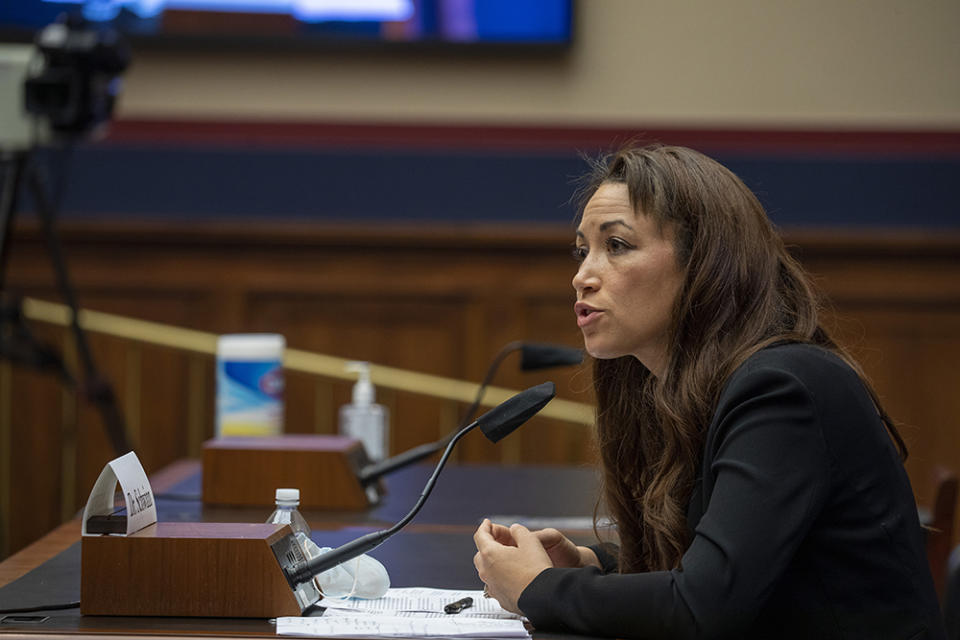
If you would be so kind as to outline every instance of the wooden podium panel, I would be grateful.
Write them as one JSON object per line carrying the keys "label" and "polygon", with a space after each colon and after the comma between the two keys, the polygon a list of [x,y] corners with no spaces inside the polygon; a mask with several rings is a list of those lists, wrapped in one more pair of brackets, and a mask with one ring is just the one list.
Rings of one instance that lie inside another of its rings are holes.
{"label": "wooden podium panel", "polygon": [[81,548],[81,611],[83,615],[253,617],[299,616],[302,609],[293,590],[289,585],[271,546],[292,535],[288,525],[232,523],[198,523],[165,522],[153,524],[129,536],[83,536]]}
{"label": "wooden podium panel", "polygon": [[300,508],[364,511],[380,497],[379,482],[366,489],[359,482],[357,473],[369,461],[359,440],[338,436],[314,435],[285,435],[273,437],[226,437],[209,440],[203,444],[203,468],[202,479],[204,503],[237,506],[269,506],[274,504],[276,488],[298,488],[300,492]]}

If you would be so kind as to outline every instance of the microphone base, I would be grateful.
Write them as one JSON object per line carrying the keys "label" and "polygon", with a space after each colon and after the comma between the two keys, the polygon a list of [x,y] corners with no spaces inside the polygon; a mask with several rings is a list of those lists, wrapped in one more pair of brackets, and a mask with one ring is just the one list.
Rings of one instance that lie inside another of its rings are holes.
{"label": "microphone base", "polygon": [[298,616],[321,596],[312,583],[300,584],[294,591],[286,579],[283,563],[295,562],[290,550],[299,548],[288,525],[231,523],[196,523],[169,522],[153,524],[129,536],[89,535],[83,537],[81,545],[81,611],[82,615],[224,617],[269,618],[280,616]]}
{"label": "microphone base", "polygon": [[360,441],[342,436],[291,434],[271,437],[223,437],[210,440],[203,444],[203,502],[207,504],[239,506],[273,506],[276,488],[300,488],[300,509],[356,511],[366,510],[381,499],[383,488],[379,481],[364,487],[358,479],[358,473],[369,461]]}

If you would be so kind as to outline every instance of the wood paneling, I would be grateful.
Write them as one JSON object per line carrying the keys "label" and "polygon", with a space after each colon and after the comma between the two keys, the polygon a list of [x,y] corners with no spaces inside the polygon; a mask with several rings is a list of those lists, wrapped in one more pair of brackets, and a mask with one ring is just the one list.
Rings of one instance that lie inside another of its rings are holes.
{"label": "wood paneling", "polygon": [[[74,223],[62,227],[67,257],[82,307],[213,332],[278,331],[292,347],[479,382],[490,360],[503,344],[518,339],[581,344],[571,311],[573,265],[567,254],[572,232],[567,226],[498,228],[466,227],[371,228],[350,226]],[[912,452],[907,467],[921,502],[929,500],[934,465],[960,470],[960,443],[956,423],[960,407],[960,279],[960,235],[823,234],[794,232],[786,234],[801,259],[812,272],[831,303],[827,321],[861,360],[891,414],[900,420]],[[9,474],[0,490],[8,517],[0,526],[0,556],[14,552],[81,507],[102,466],[113,456],[96,410],[43,375],[14,367],[0,383],[9,387],[8,406],[0,407],[8,423],[12,451],[2,452]],[[96,360],[113,384],[133,441],[148,473],[186,455],[199,455],[199,444],[213,433],[213,368],[211,358],[91,335]],[[595,459],[590,428],[538,417],[496,447],[473,434],[460,445],[454,459],[467,462],[538,463],[589,463]],[[393,453],[448,433],[466,407],[449,401],[382,389],[377,396],[391,411]],[[350,384],[290,372],[287,379],[286,426],[291,433],[335,433],[338,407],[349,400]],[[8,288],[38,297],[57,300],[39,234],[27,223],[14,231]],[[506,360],[495,381],[500,386],[523,388],[550,378],[557,382],[560,397],[590,402],[590,364],[564,370],[522,373],[514,356]],[[37,335],[70,347],[65,330],[37,326]]]}

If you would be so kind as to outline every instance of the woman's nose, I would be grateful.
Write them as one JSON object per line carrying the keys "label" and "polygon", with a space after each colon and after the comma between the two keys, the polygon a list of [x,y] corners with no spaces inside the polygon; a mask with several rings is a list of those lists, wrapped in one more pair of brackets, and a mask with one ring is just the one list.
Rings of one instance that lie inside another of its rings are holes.
{"label": "woman's nose", "polygon": [[599,279],[597,275],[595,266],[588,256],[585,260],[581,262],[577,271],[572,280],[572,286],[580,297],[584,291],[595,290],[599,287]]}

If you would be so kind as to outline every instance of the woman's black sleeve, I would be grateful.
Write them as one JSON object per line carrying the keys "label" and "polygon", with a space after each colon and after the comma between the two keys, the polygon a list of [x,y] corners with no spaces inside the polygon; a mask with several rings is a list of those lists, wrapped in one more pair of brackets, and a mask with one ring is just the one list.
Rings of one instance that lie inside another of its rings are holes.
{"label": "woman's black sleeve", "polygon": [[588,546],[595,554],[602,567],[601,569],[604,574],[609,573],[615,573],[618,569],[618,550],[617,546],[611,543],[600,543]]}
{"label": "woman's black sleeve", "polygon": [[542,571],[520,595],[519,607],[537,629],[652,640],[657,638],[734,637],[748,630],[824,504],[829,480],[831,460],[823,437],[816,404],[804,383],[789,371],[765,366],[736,373],[720,400],[708,438],[707,458],[714,481],[706,511],[696,527],[694,537],[677,570],[630,574],[603,574],[599,568],[567,569],[553,568]]}

